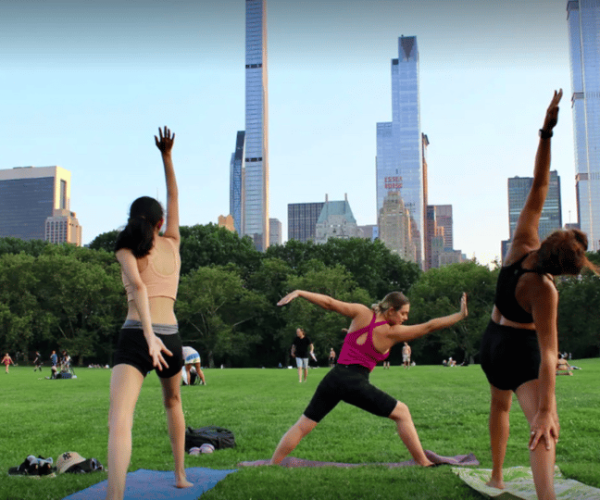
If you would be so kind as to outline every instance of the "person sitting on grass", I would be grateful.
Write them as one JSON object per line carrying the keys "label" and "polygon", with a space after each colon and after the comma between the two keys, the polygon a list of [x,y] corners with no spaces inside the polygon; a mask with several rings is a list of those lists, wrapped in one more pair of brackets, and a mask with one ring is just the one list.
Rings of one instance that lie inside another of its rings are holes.
{"label": "person sitting on grass", "polygon": [[400,292],[391,292],[382,301],[369,308],[361,304],[343,302],[321,294],[296,289],[278,302],[280,307],[300,297],[327,310],[336,312],[353,319],[346,336],[336,365],[321,381],[310,403],[300,418],[283,436],[272,457],[270,464],[279,464],[317,425],[341,400],[378,416],[390,418],[396,423],[398,434],[416,462],[424,467],[433,465],[424,452],[407,406],[369,383],[369,374],[378,362],[387,358],[391,347],[398,343],[415,339],[434,331],[449,327],[467,316],[467,297],[463,293],[460,312],[444,317],[431,320],[423,324],[407,326],[402,325],[407,320],[410,306],[407,298]]}

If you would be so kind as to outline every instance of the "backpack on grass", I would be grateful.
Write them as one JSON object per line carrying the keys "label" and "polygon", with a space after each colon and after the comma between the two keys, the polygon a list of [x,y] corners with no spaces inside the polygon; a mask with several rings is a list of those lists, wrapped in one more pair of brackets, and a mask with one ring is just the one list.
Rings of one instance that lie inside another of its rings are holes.
{"label": "backpack on grass", "polygon": [[230,430],[216,426],[208,426],[203,428],[195,429],[189,426],[186,430],[185,439],[185,449],[187,453],[192,447],[199,447],[203,444],[207,443],[212,445],[216,450],[226,448],[232,448],[236,446],[234,434]]}

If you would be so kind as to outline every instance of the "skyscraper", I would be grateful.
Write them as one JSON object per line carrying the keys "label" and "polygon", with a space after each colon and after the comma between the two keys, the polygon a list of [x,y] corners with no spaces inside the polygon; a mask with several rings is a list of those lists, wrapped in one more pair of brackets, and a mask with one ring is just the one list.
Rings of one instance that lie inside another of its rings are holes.
{"label": "skyscraper", "polygon": [[245,131],[238,131],[237,134],[235,152],[232,154],[230,166],[230,214],[233,218],[234,223],[234,227],[239,236],[243,235],[243,217],[244,211],[243,207],[244,195],[244,155]]}
{"label": "skyscraper", "polygon": [[600,0],[576,0],[567,2],[567,14],[570,44],[572,91],[572,106],[575,146],[576,181],[578,218],[581,229],[588,234],[589,250],[600,251],[600,35]]}
{"label": "skyscraper", "polygon": [[269,246],[269,220],[268,197],[269,178],[268,157],[268,113],[266,0],[246,0],[246,54],[245,63],[246,85],[245,149],[244,156],[244,170],[243,235],[249,235],[253,240],[257,249],[263,251]]}
{"label": "skyscraper", "polygon": [[74,213],[70,211],[70,193],[71,175],[69,171],[58,166],[51,167],[19,167],[0,171],[0,237],[14,237],[26,240],[39,239],[59,243],[67,242],[81,245],[81,229]]}
{"label": "skyscraper", "polygon": [[[550,184],[548,194],[545,201],[540,220],[538,232],[541,241],[552,232],[562,227],[562,218],[560,188],[560,176],[558,176],[557,171],[550,171]],[[509,232],[509,237],[511,242],[515,231],[517,222],[524,205],[533,182],[533,177],[514,177],[508,179]]]}
{"label": "skyscraper", "polygon": [[270,245],[282,245],[283,240],[282,231],[282,222],[275,218],[270,218],[269,221],[270,226],[269,231],[270,241]]}
{"label": "skyscraper", "polygon": [[324,202],[315,202],[313,203],[306,203],[288,204],[288,240],[297,240],[303,242],[315,240],[316,230],[316,225],[324,205]]}
{"label": "skyscraper", "polygon": [[392,91],[392,122],[377,123],[377,157],[376,161],[377,193],[377,213],[380,214],[385,199],[392,193],[398,193],[405,207],[410,214],[411,234],[416,252],[416,261],[422,268],[424,256],[424,199],[423,150],[424,140],[421,134],[419,90],[419,56],[416,36],[407,37],[401,36],[398,41],[398,58],[391,61]]}

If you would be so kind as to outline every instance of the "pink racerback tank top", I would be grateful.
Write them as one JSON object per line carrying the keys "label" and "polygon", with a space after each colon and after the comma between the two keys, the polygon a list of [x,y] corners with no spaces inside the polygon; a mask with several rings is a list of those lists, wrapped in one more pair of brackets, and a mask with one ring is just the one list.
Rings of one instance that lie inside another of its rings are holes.
{"label": "pink racerback tank top", "polygon": [[[378,352],[373,345],[373,332],[374,328],[387,323],[386,321],[375,323],[376,316],[375,312],[369,325],[365,327],[347,334],[345,338],[337,364],[348,365],[357,364],[365,367],[372,371],[378,362],[386,359],[389,355],[389,351],[385,354]],[[366,340],[362,345],[357,344],[358,338],[366,332],[368,332]]]}

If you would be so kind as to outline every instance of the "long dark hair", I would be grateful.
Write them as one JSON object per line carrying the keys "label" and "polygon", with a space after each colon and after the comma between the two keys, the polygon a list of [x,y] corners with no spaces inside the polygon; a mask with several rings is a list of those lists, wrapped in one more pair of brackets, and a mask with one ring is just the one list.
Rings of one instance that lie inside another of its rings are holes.
{"label": "long dark hair", "polygon": [[115,246],[115,252],[123,248],[130,249],[136,258],[141,258],[147,255],[152,248],[153,244],[154,230],[156,226],[163,218],[164,213],[162,207],[158,201],[153,198],[144,196],[137,199],[132,203],[130,210],[130,215],[126,227],[119,234]]}
{"label": "long dark hair", "polygon": [[547,237],[541,244],[538,254],[537,271],[547,273],[556,276],[564,274],[571,275],[578,275],[584,266],[597,274],[599,270],[587,258],[585,254],[588,247],[588,240],[585,233],[577,229],[569,230],[557,230]]}

